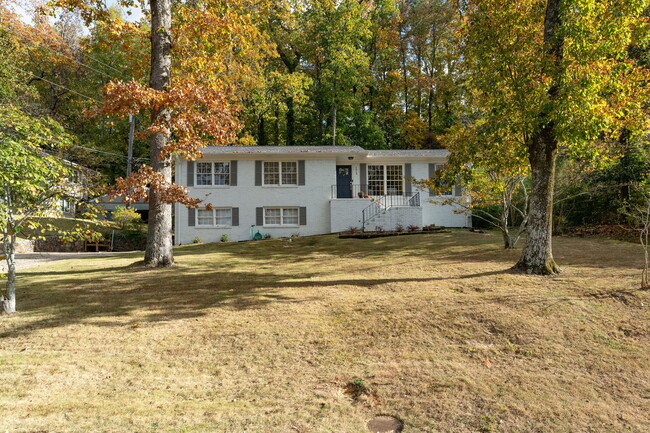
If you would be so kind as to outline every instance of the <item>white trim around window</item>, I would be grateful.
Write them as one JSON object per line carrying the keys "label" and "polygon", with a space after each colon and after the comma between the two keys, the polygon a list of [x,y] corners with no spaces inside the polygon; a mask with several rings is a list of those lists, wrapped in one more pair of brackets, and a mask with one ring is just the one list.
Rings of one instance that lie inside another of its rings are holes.
{"label": "white trim around window", "polygon": [[263,161],[262,166],[262,186],[298,186],[299,179],[298,172],[298,161]]}
{"label": "white trim around window", "polygon": [[300,223],[300,214],[299,207],[263,207],[263,227],[298,227]]}
{"label": "white trim around window", "polygon": [[232,227],[232,208],[228,207],[216,207],[211,209],[197,209],[196,224],[197,227],[217,228],[228,228]]}
{"label": "white trim around window", "polygon": [[378,196],[391,195],[396,196],[403,195],[405,190],[404,185],[404,164],[367,164],[367,176],[368,194],[371,196]]}
{"label": "white trim around window", "polygon": [[203,161],[199,162],[196,162],[195,169],[195,180],[194,185],[198,187],[229,187],[230,183],[231,165],[230,161],[226,161],[208,162]]}

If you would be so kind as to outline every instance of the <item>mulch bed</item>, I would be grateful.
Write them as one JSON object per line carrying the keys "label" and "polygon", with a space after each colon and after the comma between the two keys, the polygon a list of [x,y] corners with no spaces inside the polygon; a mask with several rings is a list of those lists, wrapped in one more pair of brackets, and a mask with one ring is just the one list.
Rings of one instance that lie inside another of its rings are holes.
{"label": "mulch bed", "polygon": [[635,227],[627,225],[593,225],[595,226],[573,227],[563,227],[558,235],[562,236],[579,237],[604,237],[612,239],[621,240],[632,242],[638,242],[639,231]]}
{"label": "mulch bed", "polygon": [[355,233],[343,232],[339,234],[339,238],[347,238],[366,239],[384,237],[397,236],[416,235],[423,234],[446,233],[451,233],[451,231],[447,230],[443,227],[436,227],[436,228],[429,230],[406,231],[402,232],[387,231],[383,232],[357,232]]}

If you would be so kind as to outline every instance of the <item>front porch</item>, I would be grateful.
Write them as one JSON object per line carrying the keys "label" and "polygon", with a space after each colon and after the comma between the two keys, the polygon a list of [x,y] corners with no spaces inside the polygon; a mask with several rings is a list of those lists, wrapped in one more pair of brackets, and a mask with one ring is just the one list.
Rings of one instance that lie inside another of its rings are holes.
{"label": "front porch", "polygon": [[387,230],[394,230],[397,225],[405,229],[409,226],[423,227],[423,211],[420,200],[420,193],[394,195],[374,196],[367,195],[363,189],[364,185],[350,185],[352,191],[356,191],[356,197],[351,197],[346,192],[345,197],[340,197],[337,185],[332,185],[332,194],[330,200],[330,213],[331,233],[345,231],[353,227],[363,231],[374,230],[378,227]]}

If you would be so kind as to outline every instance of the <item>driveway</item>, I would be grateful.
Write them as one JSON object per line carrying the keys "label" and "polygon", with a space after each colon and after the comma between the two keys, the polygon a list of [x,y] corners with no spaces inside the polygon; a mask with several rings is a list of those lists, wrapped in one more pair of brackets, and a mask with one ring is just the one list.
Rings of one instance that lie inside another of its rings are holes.
{"label": "driveway", "polygon": [[[18,270],[34,267],[55,261],[79,258],[120,254],[115,252],[86,252],[82,253],[68,252],[38,252],[36,253],[30,253],[16,254],[16,266]],[[0,273],[3,273],[7,271],[7,265],[6,260],[0,260]]]}

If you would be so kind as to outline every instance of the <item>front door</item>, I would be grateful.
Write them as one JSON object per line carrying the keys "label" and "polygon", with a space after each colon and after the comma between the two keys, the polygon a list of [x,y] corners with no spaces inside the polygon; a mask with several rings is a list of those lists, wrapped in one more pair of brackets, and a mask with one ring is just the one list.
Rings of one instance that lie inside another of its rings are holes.
{"label": "front door", "polygon": [[337,198],[352,198],[352,172],[351,165],[336,165],[337,173]]}

